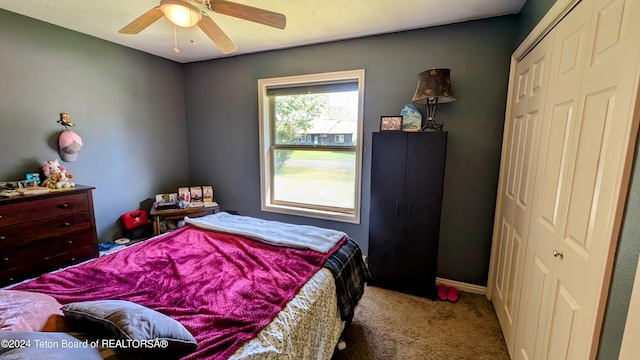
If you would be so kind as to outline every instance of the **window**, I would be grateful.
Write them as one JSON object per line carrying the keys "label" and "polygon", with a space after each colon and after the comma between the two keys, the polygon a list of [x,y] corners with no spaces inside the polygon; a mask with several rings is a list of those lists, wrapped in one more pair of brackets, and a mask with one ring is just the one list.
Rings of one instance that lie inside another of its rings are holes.
{"label": "window", "polygon": [[260,123],[261,209],[267,211],[356,223],[360,222],[360,205],[361,173],[364,83],[364,70],[338,72],[263,79],[258,80]]}

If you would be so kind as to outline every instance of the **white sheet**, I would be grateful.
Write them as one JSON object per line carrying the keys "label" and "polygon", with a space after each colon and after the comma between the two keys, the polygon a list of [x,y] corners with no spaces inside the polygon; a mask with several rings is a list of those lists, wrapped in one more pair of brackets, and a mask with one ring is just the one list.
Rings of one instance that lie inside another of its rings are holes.
{"label": "white sheet", "polygon": [[326,253],[330,250],[346,235],[344,232],[307,225],[297,225],[243,216],[229,214],[224,212],[218,213],[197,218],[193,218],[185,217],[185,222],[195,226],[216,231],[248,237],[275,244],[312,249],[319,252]]}

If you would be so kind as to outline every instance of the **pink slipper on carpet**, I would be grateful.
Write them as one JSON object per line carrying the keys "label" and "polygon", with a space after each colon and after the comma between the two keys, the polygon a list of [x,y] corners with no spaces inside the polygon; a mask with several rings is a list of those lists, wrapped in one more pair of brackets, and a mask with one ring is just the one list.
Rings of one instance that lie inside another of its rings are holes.
{"label": "pink slipper on carpet", "polygon": [[449,287],[448,289],[447,300],[454,303],[458,301],[460,295],[460,291],[457,288],[453,287]]}
{"label": "pink slipper on carpet", "polygon": [[437,285],[438,296],[440,299],[441,300],[446,301],[448,298],[448,292],[449,288],[446,285],[440,284]]}

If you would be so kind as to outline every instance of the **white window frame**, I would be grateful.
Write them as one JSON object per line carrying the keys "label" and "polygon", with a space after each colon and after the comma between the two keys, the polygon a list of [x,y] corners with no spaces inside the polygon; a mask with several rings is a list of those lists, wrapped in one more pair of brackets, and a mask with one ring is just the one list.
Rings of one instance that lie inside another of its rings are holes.
{"label": "white window frame", "polygon": [[[262,211],[310,217],[359,224],[360,220],[361,205],[363,134],[363,127],[364,119],[363,114],[365,69],[343,71],[259,79],[258,84],[259,116],[259,128],[261,207]],[[273,176],[272,155],[272,145],[275,140],[272,134],[273,120],[267,90],[271,88],[291,86],[291,87],[345,81],[354,81],[358,83],[358,114],[354,200],[354,211],[347,213],[322,209],[275,204],[272,200],[271,180]]]}

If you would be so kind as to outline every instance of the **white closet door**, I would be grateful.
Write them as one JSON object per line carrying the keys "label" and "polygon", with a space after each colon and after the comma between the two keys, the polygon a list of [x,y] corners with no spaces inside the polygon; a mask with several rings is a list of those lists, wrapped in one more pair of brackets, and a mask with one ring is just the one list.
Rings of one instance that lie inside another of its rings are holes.
{"label": "white closet door", "polygon": [[509,124],[508,150],[506,159],[508,172],[502,176],[506,179],[499,190],[502,196],[499,212],[499,235],[501,240],[498,257],[497,281],[494,282],[494,295],[493,300],[497,315],[502,327],[508,349],[512,350],[516,331],[516,322],[519,306],[524,253],[531,214],[531,206],[534,182],[533,177],[536,171],[536,163],[543,110],[549,73],[552,37],[548,36],[517,65],[515,86],[512,92],[512,106]]}
{"label": "white closet door", "polygon": [[538,169],[536,173],[532,222],[530,226],[524,269],[522,300],[516,339],[515,359],[539,359],[544,358],[542,350],[544,343],[551,285],[556,259],[553,255],[553,251],[556,247],[556,240],[560,235],[564,220],[563,216],[567,195],[562,190],[566,188],[566,176],[573,131],[576,125],[576,115],[584,61],[587,49],[588,23],[591,11],[591,3],[583,1],[560,23],[551,32],[554,36],[549,84],[538,157]]}
{"label": "white closet door", "polygon": [[595,358],[615,246],[618,238],[625,200],[638,121],[632,118],[638,88],[640,2],[636,1],[614,0],[596,0],[590,18],[591,24],[576,121],[569,157],[571,161],[566,169],[566,182],[562,191],[567,197],[563,223],[555,250],[564,255],[557,257],[551,287],[550,310],[547,317],[548,327],[543,350],[549,359],[582,359]]}
{"label": "white closet door", "polygon": [[584,0],[555,28],[554,56],[541,141],[533,209],[534,218],[530,227],[526,260],[523,298],[516,339],[516,358],[531,359],[590,359],[595,358],[615,245],[618,235],[627,186],[637,122],[632,115],[637,94],[640,4],[622,0]]}

